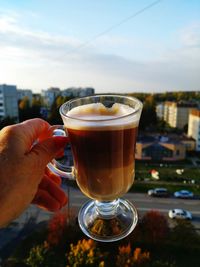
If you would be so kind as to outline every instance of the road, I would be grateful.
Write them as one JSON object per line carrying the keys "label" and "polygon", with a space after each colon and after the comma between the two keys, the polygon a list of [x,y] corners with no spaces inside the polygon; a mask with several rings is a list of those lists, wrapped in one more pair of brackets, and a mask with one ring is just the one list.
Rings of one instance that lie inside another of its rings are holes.
{"label": "road", "polygon": [[[168,213],[169,209],[180,208],[187,210],[191,212],[193,216],[193,218],[192,222],[196,228],[200,229],[200,200],[194,199],[177,199],[172,197],[168,198],[149,197],[147,194],[137,193],[128,193],[123,197],[127,199],[135,205],[138,211],[139,217],[143,215],[146,212],[150,210],[157,210],[168,216]],[[83,195],[79,190],[75,189],[71,189],[67,191],[70,196],[70,201],[69,205],[72,207],[77,208],[75,207],[80,208],[83,203],[89,200],[88,199],[88,198]]]}
{"label": "road", "polygon": [[[156,198],[150,197],[146,194],[136,193],[129,193],[123,196],[133,203],[136,207],[140,218],[146,212],[150,210],[157,210],[161,212],[167,216],[168,210],[175,208],[180,208],[185,209],[191,212],[193,216],[192,222],[196,228],[200,230],[200,200],[187,200],[171,198]],[[19,218],[14,221],[7,227],[0,230],[0,249],[2,248],[9,242],[18,236],[25,228],[30,220],[31,219],[34,221],[35,225],[44,221],[48,221],[54,214],[50,212],[44,211],[40,209],[35,206],[31,205]],[[77,213],[82,204],[89,200],[87,197],[82,194],[79,190],[72,187],[65,187],[63,188],[69,196],[69,201],[68,206],[74,210]],[[168,219],[170,224],[171,220]],[[30,229],[27,230],[30,231]]]}

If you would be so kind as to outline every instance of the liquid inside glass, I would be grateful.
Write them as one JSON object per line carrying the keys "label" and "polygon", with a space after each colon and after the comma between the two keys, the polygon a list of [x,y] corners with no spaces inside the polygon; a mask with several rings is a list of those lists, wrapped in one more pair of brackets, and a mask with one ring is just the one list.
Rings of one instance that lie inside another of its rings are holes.
{"label": "liquid inside glass", "polygon": [[[102,103],[93,103],[91,104],[79,106],[72,109],[67,113],[64,122],[69,138],[73,154],[76,180],[81,191],[90,198],[100,201],[111,201],[121,196],[127,192],[133,183],[135,174],[135,147],[138,125],[138,121],[134,121],[132,117],[128,115],[134,112],[134,109],[124,104],[116,103],[110,108],[105,107]],[[82,120],[78,123],[77,119]]]}

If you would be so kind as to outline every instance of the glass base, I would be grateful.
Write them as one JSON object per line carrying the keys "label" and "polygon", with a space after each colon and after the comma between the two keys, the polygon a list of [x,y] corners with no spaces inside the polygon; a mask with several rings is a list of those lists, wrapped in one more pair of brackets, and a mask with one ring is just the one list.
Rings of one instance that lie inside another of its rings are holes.
{"label": "glass base", "polygon": [[121,199],[117,199],[113,201],[98,202],[100,201],[89,201],[85,203],[82,207],[79,212],[78,219],[80,227],[85,234],[89,237],[97,241],[108,242],[118,241],[118,240],[122,239],[131,233],[135,227],[137,223],[138,219],[137,211],[133,204],[127,200]]}

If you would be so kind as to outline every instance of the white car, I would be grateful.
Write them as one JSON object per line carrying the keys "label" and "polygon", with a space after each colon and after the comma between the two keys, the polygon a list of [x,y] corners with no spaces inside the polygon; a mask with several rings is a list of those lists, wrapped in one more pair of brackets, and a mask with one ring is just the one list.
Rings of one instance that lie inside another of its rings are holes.
{"label": "white car", "polygon": [[147,192],[149,196],[165,197],[167,197],[169,196],[169,193],[167,189],[165,188],[156,188],[148,190],[148,192]]}
{"label": "white car", "polygon": [[174,197],[179,198],[188,198],[186,199],[190,198],[193,198],[194,196],[194,195],[191,191],[185,190],[181,190],[179,191],[178,191],[174,193]]}
{"label": "white car", "polygon": [[192,214],[188,211],[181,209],[171,209],[173,210],[169,210],[168,214],[169,218],[174,219],[183,219],[192,220]]}

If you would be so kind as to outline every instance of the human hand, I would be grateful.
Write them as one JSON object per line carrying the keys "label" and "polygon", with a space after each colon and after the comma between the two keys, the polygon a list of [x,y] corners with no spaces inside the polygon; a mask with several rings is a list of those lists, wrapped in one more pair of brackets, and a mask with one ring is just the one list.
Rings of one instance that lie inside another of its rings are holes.
{"label": "human hand", "polygon": [[[10,221],[18,217],[31,202],[49,210],[54,211],[59,210],[67,201],[65,194],[59,186],[61,181],[59,177],[51,173],[47,170],[46,166],[65,146],[67,142],[67,137],[52,137],[52,129],[46,121],[39,119],[33,119],[21,123],[5,127],[0,132],[0,214],[0,226],[7,224]],[[40,141],[34,145],[34,144],[36,140]]]}

